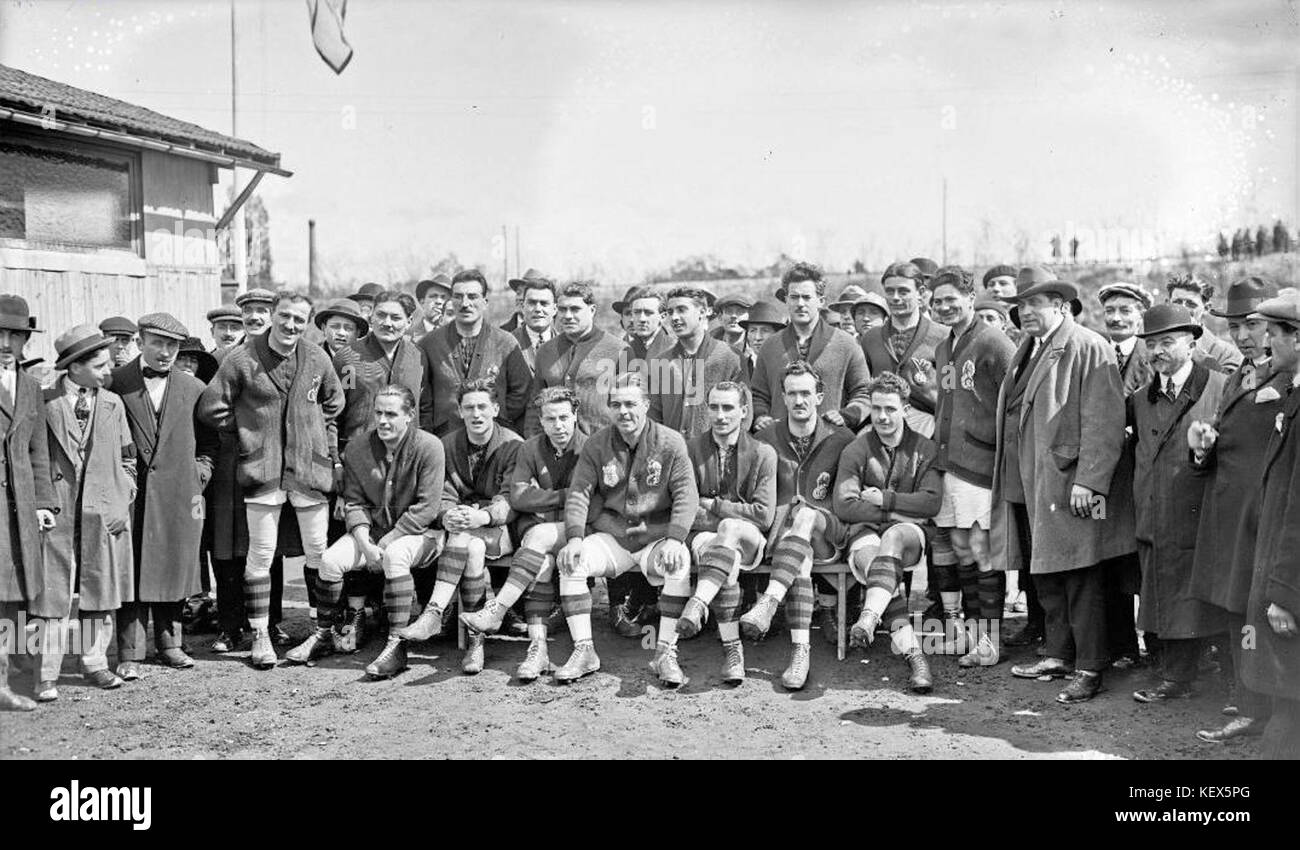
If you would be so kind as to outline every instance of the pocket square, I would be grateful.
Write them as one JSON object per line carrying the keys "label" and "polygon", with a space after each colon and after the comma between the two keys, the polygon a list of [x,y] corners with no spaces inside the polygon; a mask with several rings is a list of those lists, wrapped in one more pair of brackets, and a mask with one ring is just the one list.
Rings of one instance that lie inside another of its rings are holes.
{"label": "pocket square", "polygon": [[1261,404],[1279,400],[1281,397],[1280,393],[1274,388],[1270,386],[1267,386],[1257,392],[1254,399],[1256,404]]}

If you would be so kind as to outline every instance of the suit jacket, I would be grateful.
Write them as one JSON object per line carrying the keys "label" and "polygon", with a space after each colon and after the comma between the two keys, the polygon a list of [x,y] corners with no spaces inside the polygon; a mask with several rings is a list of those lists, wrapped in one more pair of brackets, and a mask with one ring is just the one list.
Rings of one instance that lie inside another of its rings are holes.
{"label": "suit jacket", "polygon": [[389,360],[377,339],[371,334],[355,342],[349,347],[334,354],[333,363],[343,389],[345,402],[338,425],[340,453],[350,440],[362,435],[373,427],[373,405],[375,396],[385,385],[394,384],[407,388],[419,403],[424,383],[424,360],[418,347],[405,337],[399,339],[393,358]]}
{"label": "suit jacket", "polygon": [[42,580],[31,597],[29,612],[37,617],[64,618],[71,613],[71,593],[80,593],[79,608],[84,611],[112,611],[133,600],[132,502],[136,495],[136,470],[135,451],[121,398],[104,388],[97,392],[91,421],[84,434],[65,398],[62,379],[44,393],[52,485],[60,507],[55,528],[45,534]]}
{"label": "suit jacket", "polygon": [[462,427],[458,412],[457,394],[462,383],[485,378],[493,378],[499,410],[497,422],[511,428],[522,416],[529,399],[529,370],[515,338],[507,331],[483,323],[467,375],[463,377],[454,352],[460,340],[455,322],[451,322],[422,338],[418,346],[423,358],[423,387],[420,397],[420,427],[440,437]]}
{"label": "suit jacket", "polygon": [[[525,324],[521,324],[511,332],[518,343],[528,369],[530,381],[535,368],[536,357],[540,344],[535,346],[533,338]],[[555,338],[553,332],[551,338]]]}
{"label": "suit jacket", "polygon": [[137,491],[132,528],[135,560],[135,599],[141,602],[173,602],[187,598],[201,590],[198,562],[204,516],[201,497],[211,477],[217,446],[217,432],[197,421],[197,405],[205,386],[194,377],[175,369],[170,372],[159,411],[154,409],[143,379],[141,357],[113,371],[112,387],[122,400],[135,449]]}
{"label": "suit jacket", "polygon": [[753,524],[766,535],[776,514],[776,475],[777,459],[775,449],[742,430],[735,447],[737,479],[734,483],[737,500],[723,498],[727,486],[719,478],[716,444],[710,431],[702,432],[688,441],[688,451],[694,471],[700,498],[713,500],[710,509],[699,507],[692,531],[716,531],[722,519],[743,519]]}
{"label": "suit jacket", "polygon": [[[871,375],[861,348],[855,338],[819,320],[812,333],[807,360],[815,365],[825,385],[823,402],[818,409],[819,415],[834,410],[839,411],[849,428],[856,429],[866,420],[869,403],[866,390]],[[751,385],[754,419],[769,415],[780,423],[786,416],[781,384],[782,372],[787,364],[801,359],[794,326],[788,326],[767,339],[759,353]]]}
{"label": "suit jacket", "polygon": [[[16,369],[14,396],[8,403],[0,399],[0,476],[4,486],[0,488],[0,601],[27,602],[40,588],[43,577],[41,552],[42,536],[37,527],[35,509],[58,511],[59,503],[52,486],[44,397],[38,383],[21,369]],[[66,517],[62,522],[71,522],[73,517]]]}
{"label": "suit jacket", "polygon": [[[1023,339],[999,392],[996,434],[997,450],[994,467],[992,528],[990,538],[993,564],[1006,569],[1030,568],[1033,574],[1066,571],[1089,566],[1136,551],[1131,487],[1112,485],[1125,443],[1125,410],[1123,392],[1113,349],[1105,339],[1065,315],[1061,324],[1042,344],[1039,355],[1022,370],[1019,365],[1029,360],[1033,336]],[[1032,563],[1022,564],[1015,519],[1007,500],[1026,504],[1033,540]],[[1083,485],[1106,499],[1094,501],[1094,518],[1078,518],[1069,510],[1073,484]]]}

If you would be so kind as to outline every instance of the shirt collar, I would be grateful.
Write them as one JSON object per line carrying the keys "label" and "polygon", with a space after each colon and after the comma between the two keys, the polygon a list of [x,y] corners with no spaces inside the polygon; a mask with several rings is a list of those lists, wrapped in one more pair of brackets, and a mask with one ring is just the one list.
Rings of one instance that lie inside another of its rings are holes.
{"label": "shirt collar", "polygon": [[1164,377],[1163,382],[1163,388],[1167,391],[1172,386],[1176,397],[1181,391],[1191,373],[1193,366],[1192,360],[1188,359],[1179,370],[1171,376]]}
{"label": "shirt collar", "polygon": [[[90,388],[84,388],[76,384],[68,377],[64,375],[63,382],[65,395],[74,399],[79,395],[81,390]],[[89,390],[88,394],[93,395],[95,391]]]}
{"label": "shirt collar", "polygon": [[1138,339],[1135,335],[1115,344],[1123,356],[1127,358],[1132,355]]}

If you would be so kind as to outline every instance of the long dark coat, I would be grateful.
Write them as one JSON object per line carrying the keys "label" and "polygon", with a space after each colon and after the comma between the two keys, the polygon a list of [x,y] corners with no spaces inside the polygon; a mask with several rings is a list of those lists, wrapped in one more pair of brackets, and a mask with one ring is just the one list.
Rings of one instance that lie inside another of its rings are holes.
{"label": "long dark coat", "polygon": [[1300,485],[1300,423],[1296,420],[1300,409],[1300,390],[1293,389],[1275,420],[1266,453],[1260,497],[1259,525],[1251,590],[1246,612],[1247,632],[1242,638],[1249,641],[1242,655],[1242,678],[1247,687],[1259,692],[1294,700],[1300,692],[1300,635],[1278,636],[1269,625],[1266,614],[1269,604],[1276,604],[1296,617],[1300,617],[1300,515],[1300,499],[1296,495]]}
{"label": "long dark coat", "polygon": [[[60,505],[52,487],[44,401],[39,384],[19,368],[16,373],[14,398],[10,407],[0,400],[0,475],[4,486],[0,488],[0,601],[25,602],[40,588],[42,579],[41,538],[35,515],[35,509],[55,510]],[[71,518],[56,517],[56,521],[71,522]]]}
{"label": "long dark coat", "polygon": [[[1113,481],[1125,443],[1125,404],[1113,348],[1100,335],[1080,325],[1068,315],[1046,341],[1040,356],[1017,377],[1019,364],[1029,356],[1032,337],[1023,338],[999,391],[990,544],[995,568],[1011,570],[1029,568],[1032,574],[1063,572],[1086,567],[1136,551],[1131,489]],[[1006,496],[1021,488],[1020,481],[1009,480],[1008,471],[1018,471],[1015,478],[1032,483],[1024,495],[1033,541],[1031,564],[1023,563],[1019,547],[1013,543],[1019,533]],[[1071,488],[1076,482],[1106,497],[1089,518],[1079,518],[1070,511]],[[1019,401],[1019,415],[1008,421],[1007,411]]]}
{"label": "long dark coat", "polygon": [[1220,407],[1225,376],[1195,364],[1176,400],[1172,403],[1161,393],[1161,378],[1157,375],[1145,390],[1136,391],[1128,400],[1135,450],[1134,498],[1138,547],[1142,573],[1138,627],[1167,639],[1189,638],[1213,635],[1225,626],[1219,611],[1192,596],[1191,585],[1194,550],[1207,478],[1189,468],[1186,435],[1191,421],[1208,421]]}
{"label": "long dark coat", "polygon": [[114,392],[98,390],[91,424],[84,436],[64,395],[62,379],[44,393],[53,489],[60,506],[55,529],[45,534],[42,582],[30,601],[29,612],[39,617],[64,618],[71,614],[71,593],[80,593],[79,608],[85,611],[112,611],[133,600],[132,503],[136,494],[134,449],[122,401]]}
{"label": "long dark coat", "polygon": [[217,445],[216,432],[196,421],[195,411],[205,384],[192,376],[174,369],[168,377],[160,411],[155,411],[148,394],[141,369],[140,357],[114,371],[112,386],[123,402],[136,452],[136,479],[138,488],[132,527],[135,562],[135,599],[141,602],[172,602],[190,597],[201,589],[197,566],[204,516],[202,494],[211,477]]}
{"label": "long dark coat", "polygon": [[[1195,545],[1192,575],[1192,595],[1231,613],[1244,614],[1249,596],[1258,519],[1258,494],[1268,441],[1289,386],[1290,376],[1260,367],[1255,390],[1242,387],[1243,372],[1232,373],[1225,384],[1223,400],[1214,420],[1219,437],[1199,468],[1208,476]],[[1258,392],[1270,387],[1274,400],[1260,400]]]}

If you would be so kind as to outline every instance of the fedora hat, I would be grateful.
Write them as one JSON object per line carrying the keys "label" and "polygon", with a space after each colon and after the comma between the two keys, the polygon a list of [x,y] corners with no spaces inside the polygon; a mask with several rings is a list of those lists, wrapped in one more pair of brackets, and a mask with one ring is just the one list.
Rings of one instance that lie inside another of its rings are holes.
{"label": "fedora hat", "polygon": [[1098,292],[1098,300],[1103,304],[1112,297],[1123,296],[1134,299],[1140,302],[1144,311],[1151,309],[1153,302],[1151,294],[1137,284],[1129,282],[1115,282],[1102,287]]}
{"label": "fedora hat", "polygon": [[923,281],[927,281],[933,277],[939,269],[939,265],[934,260],[924,257],[915,257],[908,261],[914,265],[921,271]]}
{"label": "fedora hat", "polygon": [[1059,295],[1068,301],[1078,300],[1078,290],[1075,284],[1058,278],[1053,272],[1042,266],[1022,267],[1016,274],[1016,295],[1002,299],[1011,304],[1040,293],[1050,293]]}
{"label": "fedora hat", "polygon": [[1208,312],[1217,317],[1224,318],[1243,318],[1255,312],[1261,303],[1278,296],[1278,289],[1274,284],[1260,277],[1248,277],[1233,283],[1227,290],[1225,308],[1221,311],[1212,309]]}
{"label": "fedora hat", "polygon": [[847,306],[851,307],[866,298],[867,292],[861,287],[855,284],[850,284],[845,286],[835,300],[831,302],[828,306],[833,309],[837,309],[841,307]]}
{"label": "fedora hat", "polygon": [[451,280],[447,275],[439,273],[430,279],[420,281],[417,285],[416,290],[416,294],[417,300],[423,301],[427,293],[431,289],[441,290],[447,297],[452,294]]}
{"label": "fedora hat", "polygon": [[337,316],[345,317],[356,323],[358,330],[358,338],[369,334],[369,324],[367,320],[360,312],[360,308],[352,298],[340,298],[329,302],[313,317],[316,327],[323,330],[325,324],[331,316]]}
{"label": "fedora hat", "polygon": [[740,325],[746,328],[755,324],[766,324],[778,327],[785,327],[788,323],[788,318],[785,311],[772,301],[760,300],[752,304],[749,310],[747,318],[740,321]]}
{"label": "fedora hat", "polygon": [[55,368],[62,370],[69,364],[84,356],[106,348],[112,345],[112,340],[97,327],[89,324],[84,324],[73,327],[58,337],[53,344],[57,357]]}
{"label": "fedora hat", "polygon": [[0,329],[28,332],[43,332],[36,327],[36,318],[30,314],[28,303],[21,295],[3,294],[0,298]]}
{"label": "fedora hat", "polygon": [[1194,338],[1199,338],[1204,331],[1203,327],[1194,321],[1186,308],[1179,305],[1166,303],[1158,305],[1143,313],[1144,329],[1135,335],[1143,339],[1170,332],[1187,332],[1192,334]]}
{"label": "fedora hat", "polygon": [[205,349],[200,339],[196,337],[187,337],[181,344],[178,351],[178,356],[186,356],[195,357],[198,361],[197,378],[207,384],[217,372],[219,365],[215,357]]}
{"label": "fedora hat", "polygon": [[[1016,328],[1021,328],[1018,312],[1018,307],[1010,303],[1011,299],[998,299],[1007,303],[1008,307],[1007,314],[1009,319]],[[1071,314],[1076,319],[1083,313],[1083,306],[1081,300],[1077,298],[1072,298],[1069,303]]]}
{"label": "fedora hat", "polygon": [[529,267],[520,277],[508,279],[507,283],[510,289],[516,292],[525,287],[529,283],[533,281],[548,281],[551,279],[535,268]]}
{"label": "fedora hat", "polygon": [[634,296],[639,294],[639,298],[644,298],[653,297],[663,301],[663,294],[657,291],[653,288],[645,285],[636,285],[628,288],[622,299],[613,302],[611,306],[614,312],[621,315],[624,310],[629,307],[632,301],[637,300]]}
{"label": "fedora hat", "polygon": [[365,300],[374,301],[379,295],[385,291],[385,287],[373,282],[369,282],[362,285],[357,292],[348,297],[354,301],[361,300]]}

